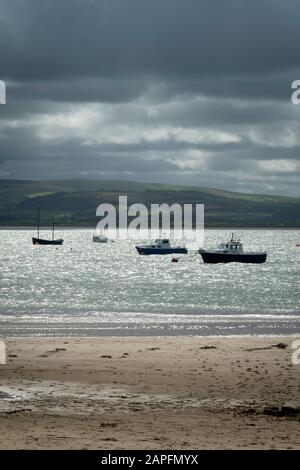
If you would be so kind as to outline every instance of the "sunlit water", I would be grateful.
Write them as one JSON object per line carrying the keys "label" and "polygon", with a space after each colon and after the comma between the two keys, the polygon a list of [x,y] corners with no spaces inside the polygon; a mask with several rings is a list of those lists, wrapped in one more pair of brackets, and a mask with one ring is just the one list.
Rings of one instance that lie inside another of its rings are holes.
{"label": "sunlit water", "polygon": [[[43,246],[33,246],[31,240],[32,230],[1,230],[0,273],[0,335],[53,334],[58,335],[179,334],[293,334],[300,333],[300,249],[295,246],[300,240],[300,231],[266,230],[239,230],[235,233],[241,237],[246,250],[266,250],[268,254],[267,263],[260,265],[241,264],[237,263],[213,265],[203,264],[199,255],[194,256],[196,245],[191,246],[191,252],[187,255],[180,255],[178,263],[171,263],[172,256],[139,256],[135,249],[135,242],[123,240],[102,244],[92,242],[92,229],[58,231],[57,236],[65,239],[63,247]],[[230,230],[207,230],[205,234],[205,247],[212,247],[230,237]]]}

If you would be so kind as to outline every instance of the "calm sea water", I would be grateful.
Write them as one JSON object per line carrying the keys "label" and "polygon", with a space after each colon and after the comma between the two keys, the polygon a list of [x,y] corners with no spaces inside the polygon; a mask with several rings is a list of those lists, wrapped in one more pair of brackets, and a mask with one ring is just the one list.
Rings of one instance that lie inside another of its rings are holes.
{"label": "calm sea water", "polygon": [[[1,336],[34,334],[39,335],[96,335],[199,334],[203,335],[250,334],[300,334],[300,249],[295,246],[300,240],[300,230],[238,230],[235,234],[242,238],[245,249],[268,251],[268,261],[260,266],[234,263],[225,265],[204,265],[198,255],[193,255],[196,245],[191,246],[192,253],[179,258],[179,263],[171,263],[172,256],[139,256],[134,247],[135,242],[131,240],[104,244],[98,244],[91,241],[93,231],[89,229],[58,231],[57,236],[65,239],[63,247],[33,246],[31,242],[32,230],[0,230],[0,332]],[[205,234],[205,248],[212,247],[230,237],[230,230],[207,230]]]}

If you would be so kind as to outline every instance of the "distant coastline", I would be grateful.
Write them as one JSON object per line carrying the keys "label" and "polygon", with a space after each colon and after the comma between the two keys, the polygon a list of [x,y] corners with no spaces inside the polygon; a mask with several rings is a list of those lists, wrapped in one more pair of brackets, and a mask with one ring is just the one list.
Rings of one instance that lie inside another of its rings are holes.
{"label": "distant coastline", "polygon": [[[212,230],[216,231],[221,229],[222,231],[227,230],[231,232],[234,231],[240,231],[247,230],[260,231],[266,230],[270,231],[274,230],[291,231],[300,230],[300,226],[296,227],[275,227],[277,226],[271,227],[238,227],[240,226],[235,227],[229,226],[214,227],[207,225],[209,226],[204,227],[208,230]],[[13,225],[0,226],[0,231],[11,230],[22,230],[33,231],[37,228],[33,225]],[[60,230],[91,230],[95,229],[95,225],[80,225],[82,226],[74,225],[61,225],[57,224]],[[48,231],[52,230],[51,225],[43,226],[43,230]]]}
{"label": "distant coastline", "polygon": [[50,181],[10,180],[0,180],[0,227],[18,228],[17,227],[31,228],[35,226],[37,208],[41,209],[42,215],[41,226],[48,227],[54,218],[57,225],[63,228],[94,228],[98,220],[96,216],[96,209],[102,202],[116,205],[119,195],[127,195],[129,204],[142,203],[148,207],[152,204],[205,204],[205,228],[227,229],[233,227],[240,229],[300,229],[300,197],[281,196],[262,194],[249,194],[202,187],[175,185],[142,183],[126,181],[88,180],[56,180]]}

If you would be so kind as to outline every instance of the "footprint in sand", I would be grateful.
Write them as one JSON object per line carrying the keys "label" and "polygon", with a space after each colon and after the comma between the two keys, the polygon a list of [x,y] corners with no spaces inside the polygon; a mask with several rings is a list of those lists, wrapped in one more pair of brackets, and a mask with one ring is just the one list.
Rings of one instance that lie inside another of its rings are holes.
{"label": "footprint in sand", "polygon": [[39,357],[48,357],[52,354],[54,354],[60,352],[66,351],[66,348],[57,348],[54,350],[50,350],[43,354],[38,356]]}

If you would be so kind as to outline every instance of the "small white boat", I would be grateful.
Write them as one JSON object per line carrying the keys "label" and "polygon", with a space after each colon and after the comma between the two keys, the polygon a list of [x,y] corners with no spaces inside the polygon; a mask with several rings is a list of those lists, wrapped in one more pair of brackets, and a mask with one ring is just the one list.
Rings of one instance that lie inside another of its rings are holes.
{"label": "small white boat", "polygon": [[101,233],[100,235],[93,235],[93,242],[100,243],[106,243],[108,242],[108,238]]}

